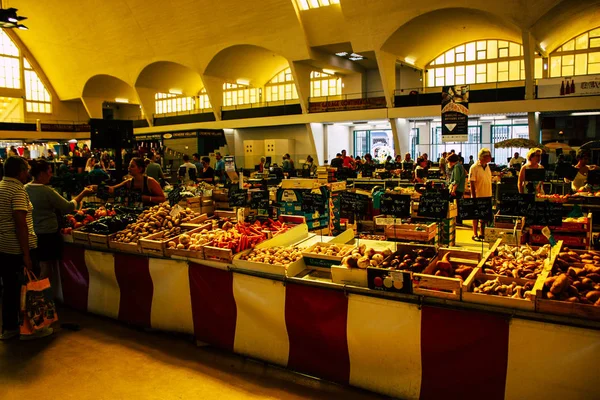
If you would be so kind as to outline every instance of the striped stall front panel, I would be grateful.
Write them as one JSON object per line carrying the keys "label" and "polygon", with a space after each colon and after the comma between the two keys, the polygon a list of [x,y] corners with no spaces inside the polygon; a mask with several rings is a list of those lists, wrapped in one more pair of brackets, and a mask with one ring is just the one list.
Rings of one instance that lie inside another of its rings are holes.
{"label": "striped stall front panel", "polygon": [[511,320],[508,365],[508,373],[506,385],[506,399],[554,399],[569,400],[600,399],[599,368],[594,366],[600,359],[600,331],[518,319]]}
{"label": "striped stall front panel", "polygon": [[89,275],[85,259],[85,249],[77,246],[73,246],[66,244],[63,253],[62,261],[59,265],[63,300],[65,304],[75,309],[82,311],[87,311],[89,286]]}
{"label": "striped stall front panel", "polygon": [[189,263],[189,286],[192,310],[194,333],[197,340],[231,351],[233,352],[236,327],[236,306],[233,291],[233,278],[231,272],[194,263]]}
{"label": "striped stall front panel", "polygon": [[114,253],[115,265],[115,274],[120,290],[120,298],[118,320],[147,328],[151,327],[151,313],[153,294],[153,284],[149,269],[149,257],[122,253]]}
{"label": "striped stall front panel", "polygon": [[417,305],[351,294],[348,297],[348,311],[347,332],[350,361],[350,384],[398,398],[407,399],[418,399],[421,385],[421,312]]}
{"label": "striped stall front panel", "polygon": [[153,292],[151,314],[151,324],[152,328],[159,329],[166,331],[194,334],[194,330],[190,289],[190,283],[188,263],[184,261],[169,260],[154,258],[150,258],[149,263],[149,270],[154,288]]}
{"label": "striped stall front panel", "polygon": [[345,384],[349,384],[350,370],[350,362],[346,332],[347,324],[348,300],[345,294],[339,291],[288,283],[286,289],[285,315],[290,347],[288,367],[294,370]]}
{"label": "striped stall front panel", "polygon": [[89,286],[88,311],[94,313],[118,319],[120,303],[120,290],[115,273],[114,258],[113,254],[96,251],[85,250],[85,264],[87,267],[89,275]]}
{"label": "striped stall front panel", "polygon": [[423,306],[421,318],[421,345],[422,375],[420,399],[439,399],[441,395],[446,399],[500,400],[504,398],[508,359],[509,317],[480,312]]}
{"label": "striped stall front panel", "polygon": [[237,318],[234,351],[239,353],[284,366],[288,364],[289,346],[288,334],[286,328],[285,313],[286,289],[282,282],[235,273],[233,273],[233,287],[237,311]]}

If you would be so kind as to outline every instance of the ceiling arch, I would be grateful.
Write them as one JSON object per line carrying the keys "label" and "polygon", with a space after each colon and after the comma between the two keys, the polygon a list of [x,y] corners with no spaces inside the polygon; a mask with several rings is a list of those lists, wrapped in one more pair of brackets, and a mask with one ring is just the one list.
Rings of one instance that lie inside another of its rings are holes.
{"label": "ceiling arch", "polygon": [[567,41],[593,28],[600,26],[600,0],[563,0],[554,7],[550,9],[536,21],[531,30],[533,34],[540,43],[541,48],[550,53]]}
{"label": "ceiling arch", "polygon": [[114,76],[103,74],[99,74],[88,79],[84,86],[81,97],[88,98],[101,98],[106,101],[113,102],[117,98],[127,99],[132,102],[137,98],[134,88],[124,81]]}
{"label": "ceiling arch", "polygon": [[199,73],[181,64],[169,61],[158,61],[144,67],[138,76],[135,83],[135,88],[141,88],[152,89],[158,92],[162,92],[167,93],[171,90],[181,91],[184,95],[195,95],[199,93],[204,86]]}
{"label": "ceiling arch", "polygon": [[259,46],[243,44],[228,47],[222,50],[213,57],[203,74],[221,78],[226,81],[234,83],[239,79],[249,80],[251,85],[259,87],[264,85],[267,82],[277,73],[289,66],[288,60],[284,57],[274,52]]}
{"label": "ceiling arch", "polygon": [[412,19],[398,28],[385,42],[381,49],[397,56],[402,60],[407,58],[414,61],[415,66],[422,68],[437,56],[447,50],[463,43],[483,39],[499,39],[508,40],[518,43],[522,43],[522,36],[520,28],[507,19],[503,19],[494,14],[480,10],[464,8],[447,8],[429,12]]}

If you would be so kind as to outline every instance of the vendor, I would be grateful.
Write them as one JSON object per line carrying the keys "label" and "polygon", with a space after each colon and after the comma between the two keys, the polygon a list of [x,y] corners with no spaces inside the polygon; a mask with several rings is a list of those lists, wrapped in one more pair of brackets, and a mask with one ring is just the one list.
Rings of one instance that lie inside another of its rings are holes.
{"label": "vendor", "polygon": [[306,159],[306,161],[303,166],[303,170],[309,170],[311,175],[313,175],[315,174],[317,170],[317,166],[314,162],[314,159],[311,157],[313,156],[308,155]]}
{"label": "vendor", "polygon": [[588,171],[597,169],[598,167],[594,165],[587,165],[590,160],[591,154],[588,150],[584,149],[580,149],[576,155],[577,163],[575,166],[578,170],[577,174],[572,182],[565,178],[565,182],[570,182],[572,190],[576,192],[582,188],[587,184],[588,175]]}
{"label": "vendor", "polygon": [[366,155],[365,153],[363,165],[375,165],[375,163],[373,159],[371,154],[369,153],[367,153]]}
{"label": "vendor", "polygon": [[404,159],[402,162],[402,168],[403,170],[412,169],[414,162],[411,158],[411,155],[408,151],[405,155]]}
{"label": "vendor", "polygon": [[515,169],[522,165],[522,164],[526,162],[525,158],[521,157],[518,152],[515,152],[513,158],[510,159],[509,164],[510,168],[515,168]]}
{"label": "vendor", "polygon": [[265,171],[264,172],[265,161],[266,163],[265,157],[261,157],[260,162],[258,169],[259,174],[260,173],[264,173]]}
{"label": "vendor", "polygon": [[425,157],[422,156],[417,158],[417,165],[414,171],[414,181],[417,183],[423,183],[425,182],[425,178],[421,178],[417,175],[420,175],[418,171],[427,169],[428,161]]}
{"label": "vendor", "polygon": [[134,157],[130,162],[128,170],[132,178],[128,179],[117,185],[108,188],[109,193],[112,194],[118,189],[124,187],[132,191],[136,191],[141,192],[143,203],[148,205],[157,204],[164,202],[166,198],[160,185],[156,180],[145,175],[145,170],[146,166],[144,160],[138,157]]}
{"label": "vendor", "polygon": [[532,193],[539,194],[543,193],[542,182],[529,182],[525,180],[525,171],[528,169],[542,169],[544,168],[540,163],[542,152],[542,150],[538,148],[532,148],[527,154],[527,163],[521,169],[519,173],[518,182],[518,189],[519,193]]}
{"label": "vendor", "polygon": [[210,166],[210,158],[205,156],[201,158],[201,168],[198,172],[198,176],[197,180],[200,181],[208,182],[212,183],[214,181],[215,173],[214,169]]}

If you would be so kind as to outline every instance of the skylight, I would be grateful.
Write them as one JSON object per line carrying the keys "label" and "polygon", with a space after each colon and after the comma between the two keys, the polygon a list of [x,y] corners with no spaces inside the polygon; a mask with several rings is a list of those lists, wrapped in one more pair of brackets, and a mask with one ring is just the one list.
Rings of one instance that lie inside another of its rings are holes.
{"label": "skylight", "polygon": [[333,4],[339,4],[339,0],[296,0],[299,8],[304,11],[305,10],[318,8],[332,5]]}

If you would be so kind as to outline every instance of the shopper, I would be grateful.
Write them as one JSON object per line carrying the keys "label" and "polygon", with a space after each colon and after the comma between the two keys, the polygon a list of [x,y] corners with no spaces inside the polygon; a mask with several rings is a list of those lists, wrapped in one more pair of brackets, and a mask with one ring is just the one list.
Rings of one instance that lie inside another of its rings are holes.
{"label": "shopper", "polygon": [[[451,200],[458,200],[462,198],[465,190],[466,176],[464,168],[462,164],[460,164],[459,157],[455,154],[450,154],[447,159],[448,167],[448,182],[451,198]],[[462,220],[457,218],[457,224],[462,224]]]}
{"label": "shopper", "polygon": [[405,155],[404,159],[402,162],[402,169],[405,170],[412,169],[414,165],[414,161],[411,159],[411,155],[408,151]]}
{"label": "shopper", "polygon": [[428,154],[427,153],[423,153],[421,157],[423,157],[427,163],[426,169],[429,169],[431,167],[432,163],[428,158]]}
{"label": "shopper", "polygon": [[515,152],[513,157],[511,158],[509,162],[509,166],[510,168],[519,169],[521,168],[522,164],[526,162],[525,158],[521,157],[518,152]]}
{"label": "shopper", "polygon": [[[150,205],[159,204],[165,201],[166,198],[160,185],[156,180],[145,175],[145,163],[143,159],[135,156],[130,163],[128,169],[131,178],[126,180],[119,184],[108,188],[109,193],[112,194],[118,189],[124,187],[131,191],[135,191],[141,194],[141,200],[146,205]],[[183,158],[187,157],[189,162],[189,157],[185,156]],[[191,168],[195,168],[193,164]]]}
{"label": "shopper", "polygon": [[50,161],[54,161],[54,154],[52,150],[50,148],[47,152],[47,160]]}
{"label": "shopper", "polygon": [[[56,270],[58,261],[61,257],[62,239],[59,233],[59,225],[56,213],[69,213],[74,211],[85,197],[95,192],[90,188],[86,188],[72,200],[68,201],[48,185],[53,175],[51,166],[46,160],[34,160],[30,162],[33,181],[24,187],[33,206],[33,226],[38,242],[38,259],[40,263],[40,278],[52,277],[52,272]],[[103,173],[98,164],[97,169]]]}
{"label": "shopper", "polygon": [[474,160],[472,155],[470,155],[469,157],[468,170],[469,168],[469,171],[472,166],[473,164],[474,166]]}
{"label": "shopper", "polygon": [[518,178],[518,189],[519,193],[525,193],[534,194],[543,193],[542,181],[526,181],[526,170],[531,169],[545,169],[540,163],[542,151],[538,148],[532,148],[527,154],[528,163],[521,167]]}
{"label": "shopper", "polygon": [[156,157],[157,157],[155,153],[150,153],[149,158],[150,163],[146,166],[146,175],[154,179],[159,182],[162,187],[162,183],[164,180],[164,174],[162,169],[160,165],[156,161]]}
{"label": "shopper", "polygon": [[419,177],[419,171],[426,170],[427,170],[427,161],[425,157],[422,156],[417,158],[417,165],[414,170],[414,182],[419,183],[423,183],[425,182],[425,178]]}
{"label": "shopper", "polygon": [[182,159],[184,163],[180,166],[180,171],[182,167],[183,169],[184,167],[184,174],[182,178],[184,182],[185,183],[189,183],[193,181],[190,176],[190,170],[194,170],[194,176],[198,176],[198,170],[196,166],[192,163],[191,163],[188,155],[183,155]]}
{"label": "shopper", "polygon": [[290,177],[294,176],[294,172],[295,172],[293,160],[291,160],[291,156],[289,154],[285,154],[283,158],[282,167],[283,172],[288,174],[289,178]]}
{"label": "shopper", "polygon": [[374,165],[375,163],[373,159],[371,154],[370,153],[366,153],[364,157],[364,160],[363,164],[366,165]]}
{"label": "shopper", "polygon": [[[29,165],[23,157],[9,156],[4,165],[4,176],[0,184],[0,260],[0,277],[3,283],[2,300],[2,332],[0,340],[5,340],[16,338],[19,334],[20,290],[25,268],[32,270],[34,265],[35,253],[37,246],[37,238],[35,234],[33,225],[32,206],[27,193],[23,187],[29,178]],[[38,334],[27,336],[27,340],[47,336],[53,333],[52,328],[39,330]]]}
{"label": "shopper", "polygon": [[212,183],[214,180],[215,175],[215,171],[210,165],[210,158],[205,156],[201,158],[201,164],[202,168],[199,171],[198,177],[197,180]]}
{"label": "shopper", "polygon": [[447,152],[443,152],[441,157],[439,160],[439,167],[440,173],[442,178],[446,176],[446,162]]}
{"label": "shopper", "polygon": [[196,166],[197,171],[199,172],[201,171],[203,167],[201,162],[201,158],[199,154],[197,153],[195,153],[192,155],[193,159],[192,163]]}
{"label": "shopper", "polygon": [[591,155],[590,151],[585,149],[580,149],[576,154],[577,163],[575,166],[578,170],[577,174],[572,182],[565,178],[565,182],[570,182],[572,190],[576,192],[585,187],[587,183],[588,173],[591,170],[596,170],[598,167],[594,165],[588,165]]}
{"label": "shopper", "polygon": [[219,180],[223,180],[225,176],[225,163],[222,156],[220,152],[216,152],[215,155],[216,160],[215,167],[215,175]]}
{"label": "shopper", "polygon": [[10,146],[10,148],[8,154],[9,158],[11,156],[18,156],[18,153],[15,147],[14,146]]}
{"label": "shopper", "polygon": [[331,161],[330,166],[333,168],[338,168],[338,169],[343,167],[343,160],[342,155],[341,153],[337,153],[335,158],[332,160]]}
{"label": "shopper", "polygon": [[[491,169],[488,164],[491,160],[491,151],[487,148],[483,148],[479,151],[478,158],[478,162],[471,167],[469,171],[469,178],[472,198],[488,197],[492,197],[492,176]],[[472,240],[477,241],[483,241],[485,233],[485,225],[486,221],[481,220],[473,220],[473,235]],[[478,235],[478,226],[481,225],[480,235]]]}
{"label": "shopper", "polygon": [[91,157],[87,159],[87,160],[85,168],[85,172],[90,172],[93,170],[96,163],[96,161],[94,157]]}
{"label": "shopper", "polygon": [[90,181],[91,184],[96,185],[110,180],[110,176],[107,172],[102,169],[100,164],[96,164],[91,172],[89,172],[88,177]]}
{"label": "shopper", "polygon": [[265,157],[261,157],[260,162],[258,169],[259,174],[260,173],[264,173],[265,171],[264,172],[265,161],[266,163]]}
{"label": "shopper", "polygon": [[343,162],[343,166],[344,168],[355,169],[356,166],[353,158],[348,156],[346,150],[344,150],[346,149],[342,150],[341,154]]}
{"label": "shopper", "polygon": [[302,169],[304,170],[308,170],[310,174],[311,175],[317,174],[316,173],[317,169],[317,165],[314,162],[314,158],[313,160],[312,156],[308,155],[306,161],[303,166]]}
{"label": "shopper", "polygon": [[85,158],[88,158],[92,156],[91,150],[89,148],[87,144],[84,144],[81,152],[81,156]]}

